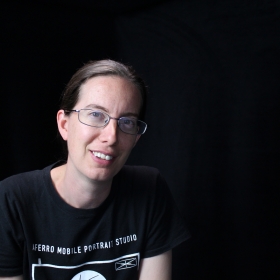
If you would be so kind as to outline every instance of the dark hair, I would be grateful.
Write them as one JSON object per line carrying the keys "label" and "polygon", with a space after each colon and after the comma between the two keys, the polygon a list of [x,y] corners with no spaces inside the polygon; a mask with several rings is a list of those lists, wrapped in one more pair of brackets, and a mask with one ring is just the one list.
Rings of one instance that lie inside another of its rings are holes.
{"label": "dark hair", "polygon": [[132,83],[139,91],[141,95],[142,99],[142,103],[141,108],[139,114],[139,120],[145,120],[146,103],[146,99],[147,91],[146,86],[144,82],[136,73],[134,69],[130,66],[125,65],[121,63],[107,59],[109,60],[90,61],[78,70],[72,77],[66,86],[61,99],[61,109],[70,110],[74,108],[79,99],[80,88],[85,82],[91,78],[98,76],[117,76],[126,79]]}

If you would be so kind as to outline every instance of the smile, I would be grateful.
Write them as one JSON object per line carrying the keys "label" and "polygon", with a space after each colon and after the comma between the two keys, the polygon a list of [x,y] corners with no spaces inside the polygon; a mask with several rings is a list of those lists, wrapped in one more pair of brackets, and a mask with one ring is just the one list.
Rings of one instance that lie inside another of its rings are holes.
{"label": "smile", "polygon": [[93,154],[97,157],[108,161],[112,159],[113,157],[108,155],[102,154],[104,153],[97,152],[93,152]]}

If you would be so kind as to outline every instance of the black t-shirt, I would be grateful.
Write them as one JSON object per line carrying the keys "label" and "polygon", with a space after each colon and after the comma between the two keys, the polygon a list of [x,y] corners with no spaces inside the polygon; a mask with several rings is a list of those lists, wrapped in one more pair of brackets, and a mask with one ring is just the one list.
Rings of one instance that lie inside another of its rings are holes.
{"label": "black t-shirt", "polygon": [[155,256],[171,249],[187,239],[189,235],[175,205],[170,192],[163,178],[156,169],[148,167],[140,167],[124,166],[120,172],[114,177],[110,194],[104,202],[98,208],[90,209],[77,209],[64,202],[55,190],[50,177],[50,171],[56,164],[43,169],[13,176],[0,182],[0,276],[13,276],[23,274],[25,279],[41,280],[48,279],[94,279],[98,280],[119,279],[137,279],[140,259]]}

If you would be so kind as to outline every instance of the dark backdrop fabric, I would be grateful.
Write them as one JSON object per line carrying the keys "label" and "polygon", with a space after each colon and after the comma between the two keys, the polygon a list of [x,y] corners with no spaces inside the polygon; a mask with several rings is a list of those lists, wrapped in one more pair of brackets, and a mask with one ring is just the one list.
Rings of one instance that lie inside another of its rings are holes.
{"label": "dark backdrop fabric", "polygon": [[278,279],[280,262],[279,221],[279,181],[280,155],[279,142],[280,114],[279,110],[280,76],[280,1],[190,1],[90,1],[68,2],[40,1],[29,6],[18,1],[3,2],[1,10],[2,27],[1,118],[0,158],[1,162],[0,180],[14,173],[41,168],[61,157],[60,146],[57,140],[55,115],[59,105],[59,96],[65,84],[77,68],[90,59],[112,58],[133,65],[146,80],[149,90],[147,116],[148,130],[134,150],[128,163],[155,166],[163,173],[192,234],[192,238],[174,250],[173,279]]}

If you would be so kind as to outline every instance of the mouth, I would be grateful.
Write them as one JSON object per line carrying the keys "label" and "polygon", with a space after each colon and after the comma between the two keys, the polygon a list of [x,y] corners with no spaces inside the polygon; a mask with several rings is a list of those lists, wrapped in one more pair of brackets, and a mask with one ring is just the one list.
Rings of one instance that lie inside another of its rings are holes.
{"label": "mouth", "polygon": [[110,160],[114,157],[109,155],[108,155],[98,152],[93,152],[95,151],[91,152],[97,157],[101,159],[109,161]]}

